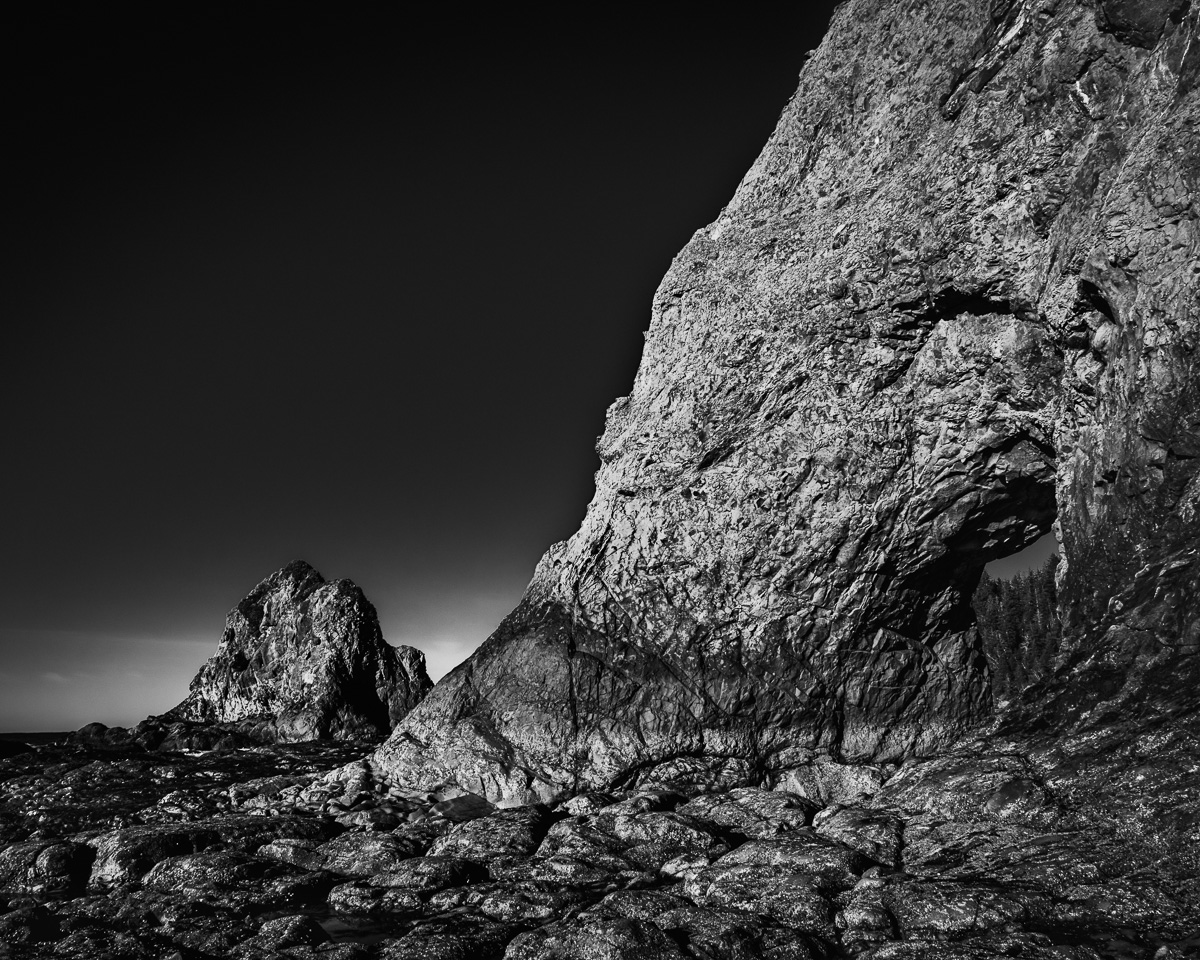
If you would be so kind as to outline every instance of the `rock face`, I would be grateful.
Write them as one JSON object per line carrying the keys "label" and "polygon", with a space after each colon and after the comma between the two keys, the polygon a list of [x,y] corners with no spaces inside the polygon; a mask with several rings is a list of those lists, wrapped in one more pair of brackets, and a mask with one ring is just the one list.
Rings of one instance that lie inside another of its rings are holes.
{"label": "rock face", "polygon": [[188,698],[161,719],[225,723],[237,722],[254,729],[259,738],[284,740],[335,739],[384,736],[423,698],[432,685],[425,669],[424,654],[411,647],[392,648],[382,637],[375,610],[358,586],[346,579],[328,582],[306,562],[294,561],[260,583],[228,614],[224,636],[217,650],[192,681]]}
{"label": "rock face", "polygon": [[493,800],[528,800],[673,776],[709,783],[774,783],[817,758],[877,765],[935,752],[992,714],[987,674],[969,601],[984,565],[1055,529],[1062,546],[1058,594],[1066,632],[1055,673],[1038,692],[1039,710],[1013,714],[1014,728],[1049,722],[1060,730],[1123,716],[1168,718],[1194,708],[1200,645],[1200,295],[1199,10],[1183,1],[958,0],[895,3],[851,0],[840,9],[769,142],[720,217],[693,236],[660,285],[634,389],[608,410],[595,497],[579,532],[544,556],[520,605],[472,657],[441,682],[375,757],[395,780],[426,787],[449,780]]}
{"label": "rock face", "polygon": [[[262,726],[283,735],[352,735],[400,717],[427,685],[419,659],[390,651],[360,590],[295,563],[266,580],[231,614],[225,640],[173,717],[115,733],[94,724],[72,739],[0,759],[0,955],[13,960],[176,957],[541,960],[986,960],[1184,960],[1200,948],[1200,379],[1197,375],[1200,11],[1177,1],[853,0],[843,7],[766,150],[718,221],[694,238],[663,282],[635,390],[610,411],[595,499],[579,534],[546,555],[522,603],[469,661],[438,685],[371,757],[360,742],[314,742],[196,753],[193,727]],[[984,561],[1024,545],[1054,524],[1063,546],[1057,593],[1064,632],[1052,672],[995,718],[969,600]]]}

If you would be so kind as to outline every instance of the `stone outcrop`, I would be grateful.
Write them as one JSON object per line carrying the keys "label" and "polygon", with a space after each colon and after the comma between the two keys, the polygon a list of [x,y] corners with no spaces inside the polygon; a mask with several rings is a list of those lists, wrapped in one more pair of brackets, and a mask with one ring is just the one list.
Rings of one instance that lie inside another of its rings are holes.
{"label": "stone outcrop", "polygon": [[192,681],[188,698],[158,721],[189,721],[223,725],[233,724],[260,740],[376,738],[386,735],[422,699],[432,685],[425,668],[424,654],[410,646],[392,647],[382,637],[376,612],[359,587],[345,579],[328,582],[306,562],[294,561],[261,582],[227,615],[225,632],[217,650]]}
{"label": "stone outcrop", "polygon": [[[940,750],[992,715],[988,678],[969,600],[984,565],[1055,529],[1062,548],[1058,590],[1065,635],[1055,673],[1036,694],[1060,730],[1133,712],[1149,722],[1194,710],[1200,630],[1200,384],[1196,355],[1200,326],[1200,93],[1200,10],[1184,1],[941,0],[919,3],[852,0],[842,6],[766,147],[726,208],[681,251],[656,293],[641,366],[631,392],[608,410],[595,496],[579,532],[545,554],[520,605],[469,660],[445,678],[375,756],[394,780],[425,788],[448,781],[493,800],[524,801],[666,777],[710,784],[777,783],[814,760],[880,766]],[[1016,727],[1048,721],[1035,710],[1013,715]]]}

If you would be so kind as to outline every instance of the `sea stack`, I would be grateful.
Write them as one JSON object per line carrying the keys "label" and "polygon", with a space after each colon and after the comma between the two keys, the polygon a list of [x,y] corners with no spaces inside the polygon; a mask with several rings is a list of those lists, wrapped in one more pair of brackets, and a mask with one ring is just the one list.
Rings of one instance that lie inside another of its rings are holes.
{"label": "sea stack", "polygon": [[215,654],[203,665],[191,683],[189,697],[161,719],[240,724],[255,727],[256,736],[285,741],[384,737],[424,696],[432,685],[426,672],[423,652],[409,646],[393,647],[383,639],[375,609],[357,585],[346,579],[327,581],[307,562],[296,560],[262,581],[227,615],[224,634]]}

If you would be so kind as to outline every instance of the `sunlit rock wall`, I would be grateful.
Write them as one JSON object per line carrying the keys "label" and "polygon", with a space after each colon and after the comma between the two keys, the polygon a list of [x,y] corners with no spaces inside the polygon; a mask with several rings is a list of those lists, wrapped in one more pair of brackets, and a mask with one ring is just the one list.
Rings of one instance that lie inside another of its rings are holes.
{"label": "sunlit rock wall", "polygon": [[[1057,524],[1065,559],[1060,592],[1068,634],[1059,674],[1045,694],[1059,722],[1081,722],[1107,698],[1133,697],[1155,670],[1174,676],[1155,701],[1168,712],[1195,678],[1200,399],[1197,394],[1198,260],[1200,12],[1185,4],[852,0],[840,9],[763,152],[716,221],[694,234],[656,291],[642,362],[631,392],[609,408],[595,495],[579,532],[546,553],[519,608],[409,716],[375,758],[395,778],[419,785],[450,780],[495,799],[519,800],[653,776],[770,783],[816,756],[880,764],[934,751],[990,715],[992,703],[969,599],[984,563],[1028,544]],[[1117,594],[1131,590],[1167,609],[1135,629]],[[1071,680],[1099,660],[1104,683]]]}

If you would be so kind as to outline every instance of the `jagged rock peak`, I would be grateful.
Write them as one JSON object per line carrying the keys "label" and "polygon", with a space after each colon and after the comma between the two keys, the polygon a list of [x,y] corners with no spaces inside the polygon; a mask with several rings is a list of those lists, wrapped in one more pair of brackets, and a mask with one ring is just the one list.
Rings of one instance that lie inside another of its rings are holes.
{"label": "jagged rock peak", "polygon": [[241,722],[254,727],[256,735],[280,740],[335,739],[385,736],[423,698],[432,685],[425,668],[424,653],[409,646],[393,647],[384,641],[375,609],[358,586],[348,579],[327,581],[307,561],[295,560],[261,581],[227,616],[224,634],[217,650],[192,681],[189,696],[166,718],[222,723]]}
{"label": "jagged rock peak", "polygon": [[919,4],[853,0],[841,5],[768,144],[716,221],[693,236],[660,284],[635,385],[608,410],[595,495],[579,532],[545,555],[521,604],[467,663],[448,675],[375,756],[394,779],[416,786],[452,781],[492,799],[529,799],[668,776],[704,782],[774,782],[814,758],[883,764],[938,751],[991,715],[990,685],[969,600],[985,564],[1056,529],[1062,545],[1058,597],[1065,635],[1043,722],[1076,725],[1116,711],[1170,712],[1194,707],[1200,660],[1200,400],[1200,218],[1200,6],[1163,0],[934,0]]}

